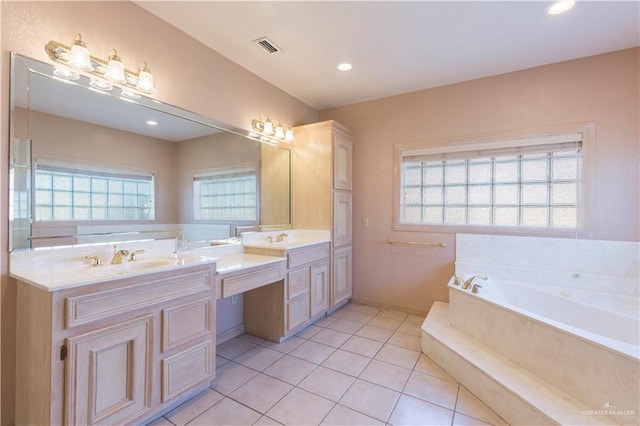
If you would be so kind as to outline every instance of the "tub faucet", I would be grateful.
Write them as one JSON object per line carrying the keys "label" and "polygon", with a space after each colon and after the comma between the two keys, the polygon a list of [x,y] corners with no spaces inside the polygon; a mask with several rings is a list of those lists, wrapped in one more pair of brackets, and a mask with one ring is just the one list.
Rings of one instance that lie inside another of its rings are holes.
{"label": "tub faucet", "polygon": [[486,281],[487,279],[487,277],[482,275],[475,275],[465,281],[462,286],[462,289],[466,290],[473,285],[473,282],[478,278]]}
{"label": "tub faucet", "polygon": [[129,255],[129,251],[124,249],[116,251],[111,261],[111,264],[121,264],[122,262],[123,257]]}
{"label": "tub faucet", "polygon": [[289,235],[286,233],[282,233],[276,236],[276,242],[282,242]]}

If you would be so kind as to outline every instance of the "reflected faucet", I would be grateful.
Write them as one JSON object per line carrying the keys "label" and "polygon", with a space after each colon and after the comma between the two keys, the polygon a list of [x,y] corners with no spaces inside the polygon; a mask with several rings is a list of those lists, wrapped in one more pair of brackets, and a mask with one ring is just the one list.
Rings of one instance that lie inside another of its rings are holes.
{"label": "reflected faucet", "polygon": [[475,275],[465,281],[462,286],[462,289],[466,290],[473,285],[473,282],[477,279],[481,279],[485,281],[487,280],[487,277],[482,275]]}
{"label": "reflected faucet", "polygon": [[111,261],[111,264],[121,264],[122,262],[123,257],[129,255],[129,251],[124,249],[116,251]]}
{"label": "reflected faucet", "polygon": [[138,254],[142,254],[145,253],[145,250],[136,250],[138,251],[131,252],[129,258],[129,262],[135,261]]}
{"label": "reflected faucet", "polygon": [[282,242],[289,235],[286,233],[282,233],[276,236],[276,242]]}

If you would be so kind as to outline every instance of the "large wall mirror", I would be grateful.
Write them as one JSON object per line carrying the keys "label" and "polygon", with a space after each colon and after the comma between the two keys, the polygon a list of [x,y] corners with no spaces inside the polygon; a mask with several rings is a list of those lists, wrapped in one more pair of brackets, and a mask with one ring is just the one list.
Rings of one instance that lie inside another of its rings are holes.
{"label": "large wall mirror", "polygon": [[257,141],[216,121],[146,97],[126,96],[118,89],[106,92],[85,76],[69,81],[52,65],[14,54],[12,58],[10,129],[10,249],[44,247],[100,241],[177,237],[186,244],[232,237],[240,230],[288,227],[291,223],[290,192],[290,147],[286,144],[274,145]]}

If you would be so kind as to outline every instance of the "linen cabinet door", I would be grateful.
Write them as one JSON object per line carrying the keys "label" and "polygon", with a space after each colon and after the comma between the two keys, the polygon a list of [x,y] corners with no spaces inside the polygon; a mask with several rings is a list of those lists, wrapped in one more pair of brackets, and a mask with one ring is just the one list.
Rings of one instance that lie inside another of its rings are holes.
{"label": "linen cabinet door", "polygon": [[352,138],[339,132],[334,132],[334,166],[333,187],[336,189],[346,190],[350,191],[352,188]]}
{"label": "linen cabinet door", "polygon": [[352,240],[352,196],[350,192],[339,191],[335,191],[333,195],[333,241],[334,247],[337,247],[351,244]]}
{"label": "linen cabinet door", "polygon": [[332,307],[352,297],[352,250],[351,246],[335,249],[333,255],[333,267],[332,294]]}
{"label": "linen cabinet door", "polygon": [[310,266],[311,286],[310,284],[311,314],[312,317],[328,309],[330,301],[329,298],[329,283],[330,283],[328,262],[323,262],[323,263]]}
{"label": "linen cabinet door", "polygon": [[66,385],[65,414],[65,425],[119,424],[125,424],[149,411],[151,402],[151,363],[152,315],[147,315],[132,320],[67,339],[68,356],[65,374]]}

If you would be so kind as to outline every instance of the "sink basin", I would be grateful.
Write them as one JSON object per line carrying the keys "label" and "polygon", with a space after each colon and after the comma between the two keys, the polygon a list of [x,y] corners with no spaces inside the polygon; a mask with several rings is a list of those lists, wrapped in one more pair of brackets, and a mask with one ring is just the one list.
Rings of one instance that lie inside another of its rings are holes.
{"label": "sink basin", "polygon": [[80,268],[79,272],[90,275],[98,276],[121,275],[130,273],[141,272],[154,269],[187,264],[194,261],[183,257],[155,257],[157,258],[140,259],[129,262],[124,262],[121,264],[110,264],[106,263],[99,266],[89,266],[85,265]]}

